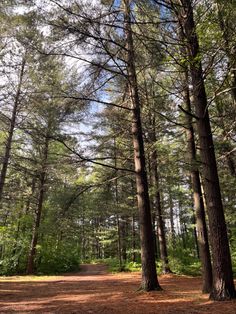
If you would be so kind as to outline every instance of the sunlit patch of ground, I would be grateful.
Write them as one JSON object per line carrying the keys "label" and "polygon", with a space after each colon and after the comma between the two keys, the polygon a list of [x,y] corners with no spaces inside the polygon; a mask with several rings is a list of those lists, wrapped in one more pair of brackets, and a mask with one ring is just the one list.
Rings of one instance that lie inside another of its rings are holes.
{"label": "sunlit patch of ground", "polygon": [[60,280],[64,277],[60,276],[36,276],[27,275],[23,276],[10,276],[12,277],[4,276],[0,276],[0,282],[9,282],[16,281],[14,282],[26,281],[30,281],[28,282],[35,281],[49,281]]}

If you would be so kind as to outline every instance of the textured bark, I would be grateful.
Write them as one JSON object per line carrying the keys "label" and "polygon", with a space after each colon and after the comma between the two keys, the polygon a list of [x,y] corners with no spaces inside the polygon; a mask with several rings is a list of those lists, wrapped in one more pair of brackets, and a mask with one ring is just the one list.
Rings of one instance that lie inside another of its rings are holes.
{"label": "textured bark", "polygon": [[126,240],[127,234],[127,217],[125,216],[121,216],[120,226],[121,232],[121,251],[122,261],[125,265],[127,258],[127,238]]}
{"label": "textured bark", "polygon": [[[152,221],[153,231],[154,245],[155,259],[157,260],[160,256],[159,243],[157,235],[157,216],[155,212],[153,213],[152,214]],[[152,206],[152,208],[155,208],[155,206],[153,202],[151,202]]]}
{"label": "textured bark", "polygon": [[81,250],[82,260],[85,260],[86,258],[86,246],[85,231],[85,214],[83,209],[82,214],[82,231],[81,238],[82,246]]}
{"label": "textured bark", "polygon": [[178,16],[186,41],[190,66],[190,70],[193,88],[193,101],[197,118],[197,129],[199,140],[201,164],[205,195],[208,212],[211,246],[212,250],[213,272],[213,288],[211,292],[210,297],[215,300],[224,300],[236,297],[235,289],[233,279],[232,266],[225,220],[220,188],[213,140],[209,116],[205,89],[201,63],[199,60],[199,46],[193,16],[192,1],[188,0],[181,0],[182,8],[179,12]]}
{"label": "textured bark", "polygon": [[175,233],[174,218],[174,209],[172,196],[171,191],[171,189],[169,189],[169,200],[170,216],[170,223],[171,239],[172,245],[174,246],[176,241],[175,237]]}
{"label": "textured bark", "polygon": [[[132,227],[132,261],[135,262],[136,262],[136,228],[135,226],[136,222],[136,218],[134,212],[132,215],[132,223],[131,221]],[[135,208],[136,206],[136,202],[135,191],[134,182],[131,178],[130,182],[131,184],[131,189],[133,197],[132,198],[132,207]]]}
{"label": "textured bark", "polygon": [[155,290],[159,290],[161,289],[158,282],[155,262],[154,243],[153,238],[151,217],[150,204],[148,189],[148,183],[146,169],[142,128],[140,108],[140,103],[134,59],[135,59],[134,52],[130,12],[130,0],[123,0],[125,16],[125,29],[127,44],[127,60],[128,82],[132,108],[132,129],[134,153],[134,158],[136,178],[137,196],[138,201],[139,217],[140,231],[141,251],[142,273],[142,279],[141,288],[146,291]]}
{"label": "textured bark", "polygon": [[24,213],[26,216],[29,212],[33,197],[35,192],[36,182],[36,176],[34,175],[32,179],[31,187],[31,191],[30,195],[27,200],[25,208],[25,213]]}
{"label": "textured bark", "polygon": [[32,274],[35,272],[35,268],[36,248],[38,241],[39,234],[39,230],[43,205],[45,191],[46,175],[47,163],[48,157],[49,139],[48,134],[45,139],[45,143],[43,151],[43,156],[39,180],[39,195],[37,209],[36,209],[34,225],[32,234],[32,238],[30,248],[27,265],[27,269],[26,270],[27,274]]}
{"label": "textured bark", "polygon": [[[150,158],[151,166],[151,179],[152,185],[155,189],[154,200],[154,207],[156,211],[157,217],[157,230],[158,240],[160,252],[160,256],[162,264],[162,271],[164,274],[167,273],[171,273],[170,267],[169,266],[167,248],[165,233],[165,226],[163,218],[163,214],[160,194],[159,179],[158,171],[157,166],[157,151],[155,147],[151,154]],[[155,128],[151,134],[150,132],[150,140],[154,145],[156,141]]]}
{"label": "textured bark", "polygon": [[117,246],[119,265],[119,269],[122,270],[122,261],[121,246],[121,235],[120,220],[119,215],[117,215],[117,233],[118,237]]}
{"label": "textured bark", "polygon": [[135,254],[136,248],[136,244],[135,237],[136,239],[135,224],[135,217],[133,213],[132,218],[132,261],[135,262],[136,262],[136,252]]}
{"label": "textured bark", "polygon": [[[117,249],[119,264],[119,269],[122,270],[122,247],[121,238],[122,234],[121,227],[121,220],[118,214],[116,219],[117,221],[117,234],[118,238],[117,245]],[[116,211],[118,212],[119,201],[118,188],[118,181],[119,180],[115,179],[115,201]],[[116,140],[114,137],[114,157],[115,165],[114,163],[115,169],[117,166],[117,149]]]}
{"label": "textured bark", "polygon": [[2,167],[0,177],[0,203],[2,199],[4,186],[7,173],[8,166],[11,152],[12,142],[15,127],[17,115],[17,112],[20,101],[21,90],[22,86],[24,73],[25,65],[26,61],[23,58],[19,77],[19,80],[16,93],[13,107],[12,114],[10,121],[10,126],[6,143],[5,151],[2,163]]}
{"label": "textured bark", "polygon": [[197,233],[196,223],[195,208],[193,204],[192,210],[193,208],[192,223],[194,227],[193,228],[193,235],[195,244],[196,252],[196,256],[199,260],[200,259],[200,255],[198,242]]}
{"label": "textured bark", "polygon": [[[176,216],[178,217],[180,229],[180,235],[182,240],[183,248],[185,249],[187,248],[187,244],[188,232],[186,225],[186,218],[184,216],[185,212],[184,214],[182,203],[181,197],[179,197],[178,200],[178,214]],[[179,189],[180,189],[179,185],[178,188]]]}
{"label": "textured bark", "polygon": [[187,143],[188,159],[190,163],[190,171],[191,183],[193,191],[193,198],[195,214],[196,217],[195,220],[197,228],[197,233],[198,245],[200,256],[202,268],[202,276],[203,280],[202,293],[210,293],[212,289],[212,270],[210,253],[206,221],[205,214],[204,202],[203,201],[201,185],[196,156],[195,138],[193,126],[192,122],[191,109],[191,105],[189,88],[188,69],[185,70],[185,75],[183,93],[184,102],[186,107],[186,112],[189,112],[191,114],[186,114],[186,129]]}

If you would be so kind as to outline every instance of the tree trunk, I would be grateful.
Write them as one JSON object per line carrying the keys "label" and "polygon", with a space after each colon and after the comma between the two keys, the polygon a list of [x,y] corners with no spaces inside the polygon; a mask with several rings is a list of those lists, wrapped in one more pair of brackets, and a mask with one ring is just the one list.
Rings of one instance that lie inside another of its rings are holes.
{"label": "tree trunk", "polygon": [[[159,248],[159,244],[157,236],[157,217],[155,211],[152,215],[152,222],[153,230],[154,246],[155,257],[156,261],[158,259],[160,255]],[[154,202],[152,207],[155,208]]]}
{"label": "tree trunk", "polygon": [[196,256],[199,260],[200,259],[200,255],[198,242],[197,233],[196,223],[195,208],[194,204],[193,203],[192,210],[193,210],[192,217],[192,223],[194,227],[193,228],[193,235],[196,251]]}
{"label": "tree trunk", "polygon": [[[118,238],[117,245],[117,252],[119,263],[119,268],[121,272],[123,270],[122,255],[122,250],[123,246],[122,239],[122,217],[120,218],[118,213],[119,211],[119,204],[118,185],[118,181],[116,177],[115,182],[115,204],[117,215],[117,234]],[[117,149],[116,138],[114,138],[114,158],[115,163],[114,165],[116,169],[117,167]]]}
{"label": "tree trunk", "polygon": [[32,179],[31,188],[31,192],[26,202],[25,211],[24,213],[26,216],[29,212],[31,206],[32,200],[34,196],[35,191],[36,179],[36,175],[34,175]]}
{"label": "tree trunk", "polygon": [[135,217],[133,213],[132,218],[132,262],[136,262],[136,244],[135,237],[136,239],[135,224]]}
{"label": "tree trunk", "polygon": [[[180,230],[180,234],[182,241],[183,249],[186,249],[187,245],[187,241],[188,235],[186,225],[186,223],[183,210],[182,211],[182,207],[181,194],[178,199],[178,212],[177,216],[179,221]],[[179,185],[178,188],[179,190]]]}
{"label": "tree trunk", "polygon": [[39,230],[43,205],[45,189],[46,177],[46,173],[48,156],[49,142],[49,137],[47,133],[45,140],[42,163],[39,181],[39,193],[38,204],[35,215],[35,220],[33,230],[31,243],[29,255],[27,265],[27,271],[26,269],[27,274],[33,274],[35,271],[35,267],[36,247],[38,242]]}
{"label": "tree trunk", "polygon": [[182,8],[179,12],[178,16],[186,41],[188,52],[193,89],[193,100],[197,117],[197,130],[199,138],[200,154],[205,195],[208,212],[209,223],[213,265],[213,288],[211,292],[210,297],[215,300],[224,300],[236,297],[235,289],[233,279],[232,266],[225,220],[220,188],[213,140],[210,123],[205,89],[201,63],[199,60],[199,45],[194,22],[192,4],[192,0],[181,0]]}
{"label": "tree trunk", "polygon": [[190,173],[191,181],[193,192],[193,199],[194,207],[196,218],[198,245],[200,256],[202,268],[202,274],[203,280],[202,293],[210,293],[212,288],[212,270],[210,252],[208,238],[207,228],[205,216],[205,211],[201,187],[200,177],[198,169],[196,154],[195,139],[194,131],[192,122],[191,109],[191,103],[190,99],[189,84],[188,71],[189,70],[185,69],[185,73],[183,93],[184,101],[186,108],[186,112],[190,113],[186,115],[186,128],[187,144],[188,158],[190,165]]}
{"label": "tree trunk", "polygon": [[[169,266],[167,248],[165,233],[165,224],[164,224],[162,208],[160,193],[159,181],[159,177],[157,167],[157,151],[155,147],[151,154],[150,158],[151,164],[151,178],[152,184],[155,190],[154,199],[154,205],[156,210],[157,216],[157,232],[160,251],[160,256],[162,264],[162,271],[164,274],[168,273],[172,273]],[[152,136],[151,140],[153,144],[156,142],[155,129],[152,134]]]}
{"label": "tree trunk", "polygon": [[118,214],[117,216],[117,233],[118,237],[117,246],[117,251],[119,252],[117,252],[119,263],[119,268],[121,272],[122,269],[122,261],[121,246],[121,234],[120,219]]}
{"label": "tree trunk", "polygon": [[85,250],[86,248],[85,249],[86,244],[85,235],[85,217],[84,208],[82,211],[82,230],[81,241],[82,245],[81,252],[82,260],[83,262],[86,258]]}
{"label": "tree trunk", "polygon": [[[136,262],[136,227],[135,229],[136,218],[134,212],[132,215],[132,261],[135,262]],[[131,189],[133,197],[132,198],[132,207],[135,208],[136,206],[135,190],[134,186],[133,182],[134,183],[132,179],[131,180]]]}
{"label": "tree trunk", "polygon": [[172,196],[170,187],[169,189],[169,200],[170,216],[170,226],[171,236],[171,240],[172,246],[174,246],[176,241],[175,237],[175,233],[174,218],[174,208]]}
{"label": "tree trunk", "polygon": [[5,151],[3,159],[1,172],[0,177],[0,204],[2,200],[4,186],[8,167],[10,156],[12,144],[12,142],[16,121],[18,106],[20,101],[20,97],[23,79],[26,60],[23,58],[20,72],[18,85],[15,97],[14,105],[13,106],[12,115],[10,121],[10,126],[8,135],[6,143]]}
{"label": "tree trunk", "polygon": [[155,290],[159,290],[161,289],[158,282],[156,270],[152,228],[150,205],[148,190],[148,183],[146,170],[143,138],[142,129],[140,109],[140,101],[138,92],[137,80],[134,59],[134,51],[131,25],[130,6],[130,0],[123,0],[125,16],[125,29],[127,44],[127,66],[129,90],[131,99],[133,116],[132,119],[132,129],[134,152],[134,158],[136,178],[137,194],[139,214],[141,249],[142,275],[142,279],[141,288],[146,291]]}
{"label": "tree trunk", "polygon": [[122,261],[125,265],[127,258],[127,244],[126,246],[127,240],[126,241],[127,231],[127,217],[123,216],[121,216],[120,224],[121,234],[121,251]]}

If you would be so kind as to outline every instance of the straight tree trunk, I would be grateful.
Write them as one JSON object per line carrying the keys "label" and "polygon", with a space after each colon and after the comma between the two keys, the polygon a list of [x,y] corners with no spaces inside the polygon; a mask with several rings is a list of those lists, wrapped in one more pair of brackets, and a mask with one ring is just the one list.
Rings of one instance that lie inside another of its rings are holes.
{"label": "straight tree trunk", "polygon": [[[160,256],[162,264],[162,271],[164,274],[168,273],[172,273],[169,266],[167,248],[165,233],[165,226],[163,218],[162,205],[161,203],[159,177],[157,167],[157,151],[154,145],[154,148],[152,152],[150,157],[151,167],[151,178],[152,184],[155,189],[154,199],[154,203],[157,215],[157,230],[158,240],[160,252]],[[151,135],[150,133],[152,143],[155,144],[156,141],[155,128],[152,133]]]}
{"label": "straight tree trunk", "polygon": [[[26,202],[25,210],[24,214],[27,215],[29,212],[32,201],[35,191],[36,180],[36,176],[34,175],[32,179],[31,188],[31,192]],[[24,230],[25,232],[25,229]]]}
{"label": "straight tree trunk", "polygon": [[121,234],[120,219],[118,214],[117,217],[117,233],[118,237],[117,246],[119,265],[120,272],[122,269],[122,261],[121,246]]}
{"label": "straight tree trunk", "polygon": [[198,169],[196,154],[195,140],[195,136],[192,121],[191,110],[191,106],[189,86],[188,70],[185,68],[185,75],[183,93],[184,101],[186,108],[186,112],[190,113],[186,115],[186,127],[187,145],[188,157],[190,164],[190,173],[191,183],[193,191],[193,198],[194,208],[196,219],[197,234],[198,244],[202,268],[202,276],[203,280],[202,291],[204,293],[210,293],[212,289],[212,270],[210,252],[209,245],[207,228],[205,215],[205,211],[203,199],[200,179],[200,175]]}
{"label": "straight tree trunk", "polygon": [[182,241],[183,249],[186,249],[187,245],[187,240],[188,236],[187,232],[186,223],[183,213],[184,215],[182,208],[182,202],[180,200],[181,195],[178,200],[178,217],[180,229],[180,234]]}
{"label": "straight tree trunk", "polygon": [[[160,256],[159,243],[157,235],[158,230],[157,232],[158,225],[157,227],[157,216],[155,212],[152,215],[152,221],[153,229],[154,245],[155,259],[157,260]],[[153,203],[153,208],[155,208],[155,206]]]}
{"label": "straight tree trunk", "polygon": [[176,241],[175,237],[175,233],[174,218],[174,207],[171,191],[170,187],[169,189],[169,200],[170,216],[170,224],[171,240],[172,246],[174,246]]}
{"label": "straight tree trunk", "polygon": [[215,300],[227,300],[236,297],[236,294],[233,279],[232,266],[228,239],[220,188],[213,140],[209,116],[201,62],[199,59],[199,45],[194,22],[192,0],[179,0],[183,8],[179,11],[178,18],[184,34],[188,51],[190,70],[193,88],[193,99],[197,120],[197,130],[199,138],[200,153],[202,173],[209,221],[210,235],[212,251],[213,271],[213,288],[209,297]]}
{"label": "straight tree trunk", "polygon": [[195,208],[193,204],[192,209],[193,210],[192,217],[192,223],[194,227],[193,228],[193,235],[196,251],[196,256],[199,260],[200,259],[200,255],[198,241],[197,234],[196,221]]}
{"label": "straight tree trunk", "polygon": [[45,142],[43,152],[42,167],[40,172],[39,185],[39,194],[38,203],[35,215],[35,220],[33,230],[31,243],[30,248],[27,265],[27,271],[26,269],[27,274],[33,274],[35,271],[35,267],[36,247],[38,242],[39,230],[43,205],[45,191],[46,175],[47,163],[48,157],[49,141],[49,137],[47,133],[45,140]]}
{"label": "straight tree trunk", "polygon": [[127,229],[127,217],[123,216],[121,216],[120,226],[121,232],[121,251],[122,261],[125,265],[127,258],[127,247],[126,243]]}
{"label": "straight tree trunk", "polygon": [[81,253],[83,262],[86,258],[85,250],[86,248],[85,231],[85,214],[83,209],[82,216],[82,234],[81,238],[82,238],[81,240],[82,244]]}
{"label": "straight tree trunk", "polygon": [[[119,263],[119,268],[121,272],[122,270],[122,239],[121,241],[122,235],[122,227],[121,218],[120,218],[118,213],[119,207],[118,188],[118,181],[116,177],[115,182],[115,205],[117,214],[116,218],[117,224],[117,237],[118,235],[117,244],[117,252]],[[116,138],[114,138],[114,157],[115,165],[114,163],[115,169],[117,166],[117,151]]]}
{"label": "straight tree trunk", "polygon": [[133,213],[132,218],[132,262],[136,262],[136,244],[135,237],[136,239],[135,224],[135,217]]}
{"label": "straight tree trunk", "polygon": [[[132,261],[135,262],[136,262],[136,230],[135,226],[136,218],[134,212],[132,215]],[[131,189],[133,197],[132,198],[132,205],[134,209],[136,207],[135,190],[132,178],[131,181]]]}
{"label": "straight tree trunk", "polygon": [[1,171],[0,176],[0,204],[1,204],[3,193],[4,186],[7,173],[8,166],[11,152],[12,143],[13,137],[16,121],[17,116],[17,112],[20,101],[21,90],[22,86],[25,67],[26,60],[23,58],[20,71],[19,80],[16,93],[13,107],[12,114],[10,121],[10,126],[7,139],[6,141],[6,145],[3,159]]}
{"label": "straight tree trunk", "polygon": [[133,116],[132,119],[132,129],[134,152],[134,158],[136,177],[137,195],[138,201],[139,217],[140,229],[141,251],[142,273],[142,279],[141,288],[146,291],[157,290],[161,289],[158,282],[155,263],[154,242],[153,238],[151,216],[149,195],[148,188],[148,183],[146,170],[143,138],[140,108],[140,101],[138,93],[138,89],[135,65],[134,60],[135,56],[134,54],[133,39],[131,25],[130,2],[129,0],[123,0],[125,17],[125,30],[127,42],[127,66],[129,90],[131,99]]}

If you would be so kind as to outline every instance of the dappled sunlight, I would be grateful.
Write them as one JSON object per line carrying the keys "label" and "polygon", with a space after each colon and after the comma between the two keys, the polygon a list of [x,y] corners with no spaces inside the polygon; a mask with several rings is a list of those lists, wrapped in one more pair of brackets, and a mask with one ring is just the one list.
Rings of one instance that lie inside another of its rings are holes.
{"label": "dappled sunlight", "polygon": [[135,273],[102,274],[93,275],[93,270],[90,276],[87,271],[81,273],[71,274],[67,276],[49,276],[41,277],[37,282],[36,277],[12,277],[0,282],[1,304],[1,313],[106,313],[156,313],[160,314],[191,313],[198,313],[200,314],[209,313],[209,310],[217,314],[227,314],[236,313],[236,302],[231,302],[215,303],[208,300],[208,295],[201,295],[201,279],[184,276],[170,275],[164,275],[159,278],[163,291],[155,291],[149,292],[137,291],[140,284],[141,274],[137,272]]}

